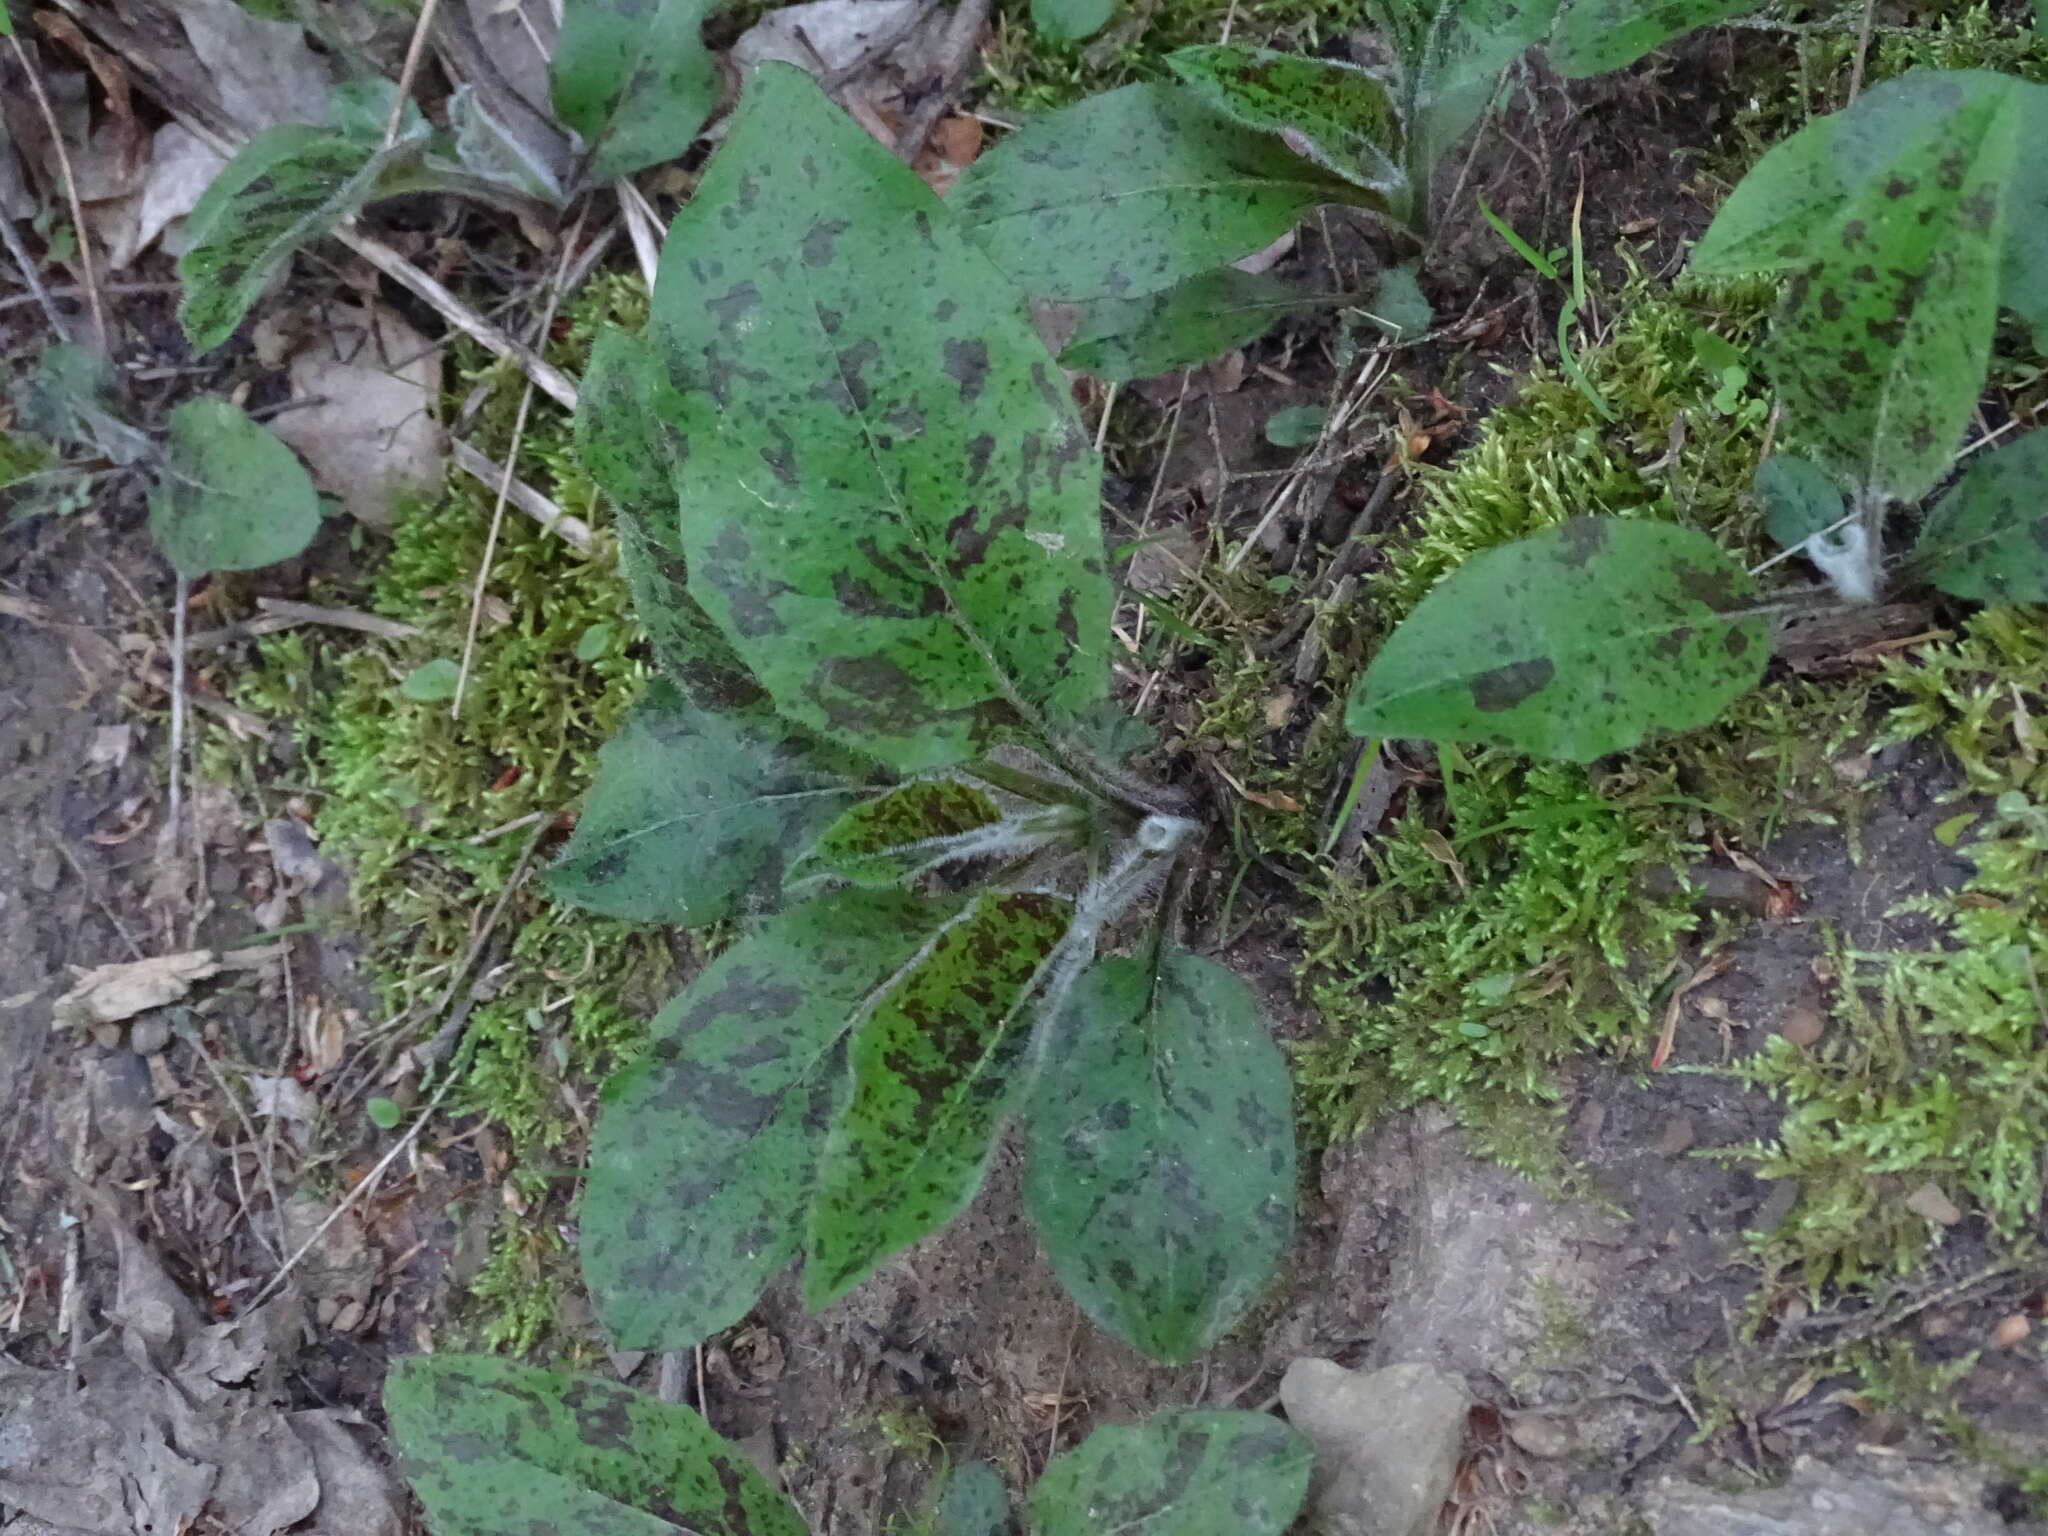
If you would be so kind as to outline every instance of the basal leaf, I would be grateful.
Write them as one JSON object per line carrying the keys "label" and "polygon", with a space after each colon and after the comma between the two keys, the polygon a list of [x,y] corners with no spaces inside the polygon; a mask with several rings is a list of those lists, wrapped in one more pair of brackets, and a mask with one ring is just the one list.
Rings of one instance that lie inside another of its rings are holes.
{"label": "basal leaf", "polygon": [[1796,549],[1843,519],[1844,499],[1841,489],[1830,476],[1813,463],[1793,455],[1773,454],[1758,467],[1752,489],[1764,509],[1767,533],[1783,549]]}
{"label": "basal leaf", "polygon": [[1107,1426],[1096,1430],[1079,1446],[1051,1460],[1032,1495],[1030,1505],[1036,1536],[1281,1536],[1292,1524],[1307,1494],[1312,1457],[1308,1442],[1274,1416],[1252,1412],[1184,1410],[1165,1414],[1135,1426]]}
{"label": "basal leaf", "polygon": [[566,0],[551,68],[551,88],[557,116],[591,146],[583,178],[590,183],[605,183],[686,152],[718,101],[717,69],[700,33],[712,0]]}
{"label": "basal leaf", "polygon": [[[2019,100],[2022,119],[2018,132],[2020,144],[2030,147],[2018,156],[2008,194],[2003,261],[2001,271],[2001,302],[2024,320],[2031,329],[2036,350],[2048,354],[2048,157],[2033,151],[2048,141],[2048,84],[2013,82],[2008,87]],[[2048,37],[2048,27],[2037,22],[2037,29]]]}
{"label": "basal leaf", "polygon": [[1429,330],[1434,322],[1434,312],[1426,296],[1421,292],[1415,264],[1404,264],[1387,268],[1381,272],[1367,314],[1394,340],[1414,340]]}
{"label": "basal leaf", "polygon": [[194,350],[203,353],[224,342],[296,249],[339,225],[372,197],[382,176],[396,163],[416,153],[422,141],[417,132],[384,149],[335,131],[287,124],[257,135],[236,155],[207,188],[187,219],[187,246],[178,263],[185,291],[179,307],[179,320]]}
{"label": "basal leaf", "polygon": [[542,148],[525,140],[514,126],[494,113],[487,101],[466,83],[453,93],[446,108],[458,162],[468,173],[548,203],[560,205],[566,196],[559,175]]}
{"label": "basal leaf", "polygon": [[747,1456],[720,1439],[696,1413],[611,1382],[538,1370],[496,1357],[476,1355],[414,1355],[398,1361],[387,1378],[384,1399],[394,1441],[435,1536],[507,1536],[511,1533],[573,1532],[582,1536],[806,1536],[806,1525],[794,1507],[761,1476]]}
{"label": "basal leaf", "polygon": [[647,1053],[608,1082],[594,1133],[581,1216],[581,1251],[586,1281],[606,1331],[618,1348],[684,1348],[743,1317],[775,1274],[799,1251],[825,1124],[846,1080],[839,1042],[863,1010],[957,908],[898,892],[844,891],[819,898],[772,919],[729,949],[655,1019]]}
{"label": "basal leaf", "polygon": [[1004,1536],[1009,1531],[1011,1510],[1007,1490],[995,1468],[983,1460],[961,1464],[951,1471],[933,1511],[933,1536]]}
{"label": "basal leaf", "polygon": [[1401,68],[1399,104],[1407,128],[1409,180],[1425,195],[1430,172],[1485,111],[1502,71],[1545,35],[1560,0],[1371,0],[1367,9],[1394,49]]}
{"label": "basal leaf", "polygon": [[1261,250],[1319,204],[1349,201],[1384,207],[1375,196],[1297,156],[1272,135],[1252,131],[1210,110],[1186,86],[1148,83],[1121,87],[1044,115],[981,155],[956,184],[949,200],[976,242],[1032,296],[1058,299],[1141,298]]}
{"label": "basal leaf", "polygon": [[1140,299],[1099,299],[1083,305],[1080,325],[1059,358],[1062,365],[1112,382],[1143,378],[1202,363],[1262,336],[1283,316],[1325,307],[1329,300],[1267,275],[1253,275],[1228,267],[1191,277],[1173,287]]}
{"label": "basal leaf", "polygon": [[1052,1269],[1090,1317],[1107,1331],[1158,1361],[1179,1362],[1197,1358],[1239,1318],[1269,1280],[1292,1231],[1295,1149],[1289,1074],[1245,983],[1209,959],[1177,952],[1158,971],[1130,957],[1102,959],[1077,982],[1062,1011],[1027,1111],[1030,1149],[1023,1194]]}
{"label": "basal leaf", "polygon": [[1961,101],[1953,115],[1894,161],[1885,182],[1853,189],[1814,260],[1791,276],[1761,359],[1785,406],[1788,440],[1836,474],[1873,494],[1909,502],[1945,475],[1985,377],[1996,313],[2003,226],[2003,190],[2016,160],[2019,113],[2011,96],[1991,95]]}
{"label": "basal leaf", "polygon": [[698,927],[732,916],[751,894],[774,889],[786,859],[864,793],[849,757],[763,712],[702,708],[665,680],[656,680],[599,756],[598,775],[566,848],[547,874],[547,887],[560,898],[609,916]]}
{"label": "basal leaf", "polygon": [[232,403],[216,397],[200,397],[176,407],[170,414],[167,457],[150,503],[150,532],[175,568],[190,577],[212,570],[250,570],[295,557],[310,543],[321,521],[319,498],[307,470],[285,444]]}
{"label": "basal leaf", "polygon": [[1761,8],[1762,0],[1629,0],[1565,0],[1544,50],[1553,66],[1567,78],[1582,78],[1622,68],[1652,51],[1695,30]]}
{"label": "basal leaf", "polygon": [[1407,182],[1401,167],[1402,127],[1394,99],[1384,79],[1364,68],[1344,62],[1270,50],[1248,50],[1227,44],[1182,48],[1166,56],[1166,64],[1211,108],[1253,129],[1274,134],[1298,154],[1333,173],[1380,194],[1398,194]]}
{"label": "basal leaf", "polygon": [[1040,36],[1054,43],[1078,42],[1101,30],[1116,12],[1118,0],[1031,0],[1030,12],[1033,26]]}
{"label": "basal leaf", "polygon": [[1472,557],[1436,587],[1382,647],[1348,701],[1347,723],[1354,735],[1483,742],[1581,762],[1633,746],[1652,730],[1681,730],[1704,724],[1757,682],[1768,658],[1770,635],[1763,618],[1743,615],[1756,595],[1748,576],[1710,540],[1697,532],[1660,523],[1588,517]]}
{"label": "basal leaf", "polygon": [[809,1307],[824,1307],[853,1287],[884,1257],[944,1225],[966,1207],[978,1187],[997,1131],[1012,1104],[1050,966],[1068,929],[1071,904],[1052,895],[1017,892],[983,894],[946,927],[873,1005],[850,1045],[852,1095],[834,1120],[822,1158],[811,1216],[804,1293]]}
{"label": "basal leaf", "polygon": [[919,180],[833,105],[806,74],[785,65],[756,69],[728,136],[666,242],[649,334],[674,390],[675,491],[689,515],[647,524],[650,540],[684,555],[689,588],[784,714],[910,773],[969,757],[989,732],[1024,718],[1071,719],[1105,695],[1110,590],[1103,567],[1098,500],[1100,470],[1061,376],[1028,322],[1022,302]]}
{"label": "basal leaf", "polygon": [[1003,821],[1002,809],[979,788],[957,780],[937,779],[905,784],[843,812],[818,838],[791,873],[794,878],[820,874],[862,885],[888,885],[900,882],[963,846],[963,839]]}
{"label": "basal leaf", "polygon": [[125,421],[117,411],[113,371],[105,358],[89,348],[58,341],[43,348],[14,398],[20,426],[61,442],[85,446],[122,466],[134,465],[151,455],[150,437]]}
{"label": "basal leaf", "polygon": [[1930,512],[1914,552],[1915,562],[1927,580],[1950,595],[1996,604],[2048,602],[2048,430],[2030,432],[2006,447],[1979,458]]}

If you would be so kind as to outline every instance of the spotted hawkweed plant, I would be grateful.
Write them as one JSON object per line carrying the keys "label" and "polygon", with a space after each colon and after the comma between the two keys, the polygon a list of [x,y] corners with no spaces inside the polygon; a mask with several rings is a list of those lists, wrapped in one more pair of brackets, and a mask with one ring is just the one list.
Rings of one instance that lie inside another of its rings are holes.
{"label": "spotted hawkweed plant", "polygon": [[[2048,159],[2033,151],[2048,138],[2048,88],[1986,71],[1918,71],[1869,90],[1843,112],[1817,119],[1767,154],[1733,192],[1694,253],[1694,269],[1713,274],[1780,274],[1785,292],[1759,360],[1782,405],[1781,451],[1760,464],[1753,487],[1772,536],[1826,578],[1822,601],[1867,605],[1897,586],[1925,585],[1962,599],[1995,603],[2048,602],[2048,431],[1959,454],[1986,380],[1998,314],[2008,311],[2048,347]],[[1347,720],[1355,734],[1483,742],[1582,761],[1635,745],[1649,732],[1703,726],[1764,674],[1777,620],[1814,610],[1813,590],[1768,593],[1706,534],[1657,522],[1587,517],[1474,557],[1445,579],[1387,641],[1353,692]],[[1924,505],[1914,543],[1890,560],[1884,542],[1895,522]]]}
{"label": "spotted hawkweed plant", "polygon": [[[725,141],[667,239],[644,331],[601,338],[578,407],[579,448],[617,508],[623,563],[661,673],[601,759],[598,781],[550,878],[556,893],[599,911],[696,927],[740,918],[736,940],[656,1019],[645,1055],[606,1086],[581,1217],[581,1251],[599,1315],[620,1347],[677,1349],[740,1319],[779,1270],[800,1257],[804,1300],[822,1308],[970,1203],[1005,1125],[1019,1122],[1027,1151],[1024,1198],[1056,1274],[1101,1326],[1161,1360],[1196,1356],[1245,1310],[1270,1275],[1291,1231],[1295,1154],[1286,1069],[1242,981],[1171,941],[1173,873],[1195,853],[1200,830],[1177,798],[1126,769],[1130,731],[1108,704],[1110,587],[1099,519],[1099,468],[1058,367],[965,222],[790,67],[753,74]],[[1128,957],[1097,953],[1149,901],[1157,914]]]}

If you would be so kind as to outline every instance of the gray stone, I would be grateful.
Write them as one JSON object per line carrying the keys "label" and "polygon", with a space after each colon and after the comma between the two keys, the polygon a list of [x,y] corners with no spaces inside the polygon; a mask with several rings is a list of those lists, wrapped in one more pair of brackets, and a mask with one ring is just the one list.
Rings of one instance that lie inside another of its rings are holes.
{"label": "gray stone", "polygon": [[1654,1536],[2010,1536],[2010,1527],[1983,1506],[1983,1484],[1948,1468],[1918,1466],[1901,1460],[1867,1461],[1844,1471],[1801,1456],[1784,1485],[1771,1489],[1732,1494],[1669,1477],[1645,1495],[1641,1508]]}
{"label": "gray stone", "polygon": [[1279,1393],[1290,1423],[1315,1445],[1316,1461],[1311,1496],[1313,1528],[1327,1536],[1428,1536],[1453,1483],[1464,1440],[1470,1399],[1461,1381],[1427,1365],[1401,1364],[1366,1373],[1351,1371],[1325,1359],[1301,1358],[1289,1365]]}
{"label": "gray stone", "polygon": [[163,1051],[168,1045],[171,1038],[171,1022],[159,1011],[152,1011],[137,1018],[130,1026],[130,1047],[137,1056],[153,1056]]}

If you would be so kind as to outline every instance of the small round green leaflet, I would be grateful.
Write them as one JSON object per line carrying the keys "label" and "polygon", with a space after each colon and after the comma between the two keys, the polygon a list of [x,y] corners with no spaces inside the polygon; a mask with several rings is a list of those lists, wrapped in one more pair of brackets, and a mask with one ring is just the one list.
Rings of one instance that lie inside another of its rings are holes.
{"label": "small round green leaflet", "polygon": [[187,402],[170,412],[168,457],[150,504],[150,532],[174,567],[187,577],[217,570],[250,570],[273,564],[300,554],[317,532],[321,518],[319,499],[307,471],[288,447],[229,401],[208,397]]}
{"label": "small round green leaflet", "polygon": [[1155,1359],[1172,1363],[1196,1358],[1237,1321],[1269,1281],[1292,1231],[1296,1154],[1288,1071],[1244,982],[1213,961],[1186,952],[1167,955],[1157,974],[1135,958],[1102,959],[1077,982],[1062,1012],[1027,1114],[1030,1151],[1024,1185],[1025,1201],[1055,1275],[1099,1326]]}
{"label": "small round green leaflet", "polygon": [[615,1383],[550,1372],[483,1355],[414,1355],[397,1362],[386,1381],[384,1400],[394,1442],[435,1536],[505,1536],[533,1531],[585,1536],[808,1536],[803,1518],[742,1453],[722,1440],[696,1413]]}
{"label": "small round green leaflet", "polygon": [[447,658],[436,658],[413,669],[400,681],[400,693],[409,700],[425,703],[443,702],[453,698],[460,670],[457,663]]}
{"label": "small round green leaflet", "polygon": [[1329,414],[1323,406],[1297,405],[1276,410],[1265,422],[1264,435],[1269,443],[1282,448],[1302,448],[1317,441]]}
{"label": "small round green leaflet", "polygon": [[1929,513],[1912,557],[1926,580],[1951,595],[1993,604],[2048,602],[2048,431],[2035,431],[1976,461]]}
{"label": "small round green leaflet", "polygon": [[1029,1499],[1033,1536],[1281,1536],[1292,1524],[1307,1494],[1312,1458],[1308,1442],[1274,1416],[1252,1412],[1187,1410],[1165,1414],[1135,1426],[1109,1426],[1095,1430],[1081,1445],[1051,1461]]}
{"label": "small round green leaflet", "polygon": [[1795,550],[1842,520],[1845,500],[1841,489],[1827,473],[1806,459],[1776,453],[1760,464],[1753,481],[1753,492],[1765,511],[1766,531],[1782,549]]}
{"label": "small round green leaflet", "polygon": [[370,1097],[365,1104],[365,1113],[372,1123],[380,1129],[388,1131],[396,1128],[402,1116],[402,1112],[396,1102],[386,1097]]}
{"label": "small round green leaflet", "polygon": [[1768,621],[1751,611],[1756,590],[1744,571],[1703,534],[1664,523],[1581,517],[1544,533],[1474,556],[1433,589],[1382,648],[1350,698],[1346,724],[1355,735],[1480,742],[1581,762],[1634,746],[1653,730],[1682,730],[1705,724],[1758,681],[1769,657]]}

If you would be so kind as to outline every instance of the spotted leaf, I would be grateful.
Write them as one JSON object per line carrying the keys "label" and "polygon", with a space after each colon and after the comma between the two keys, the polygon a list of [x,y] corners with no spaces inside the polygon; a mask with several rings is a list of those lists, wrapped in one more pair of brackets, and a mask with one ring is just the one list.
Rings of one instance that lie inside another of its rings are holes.
{"label": "spotted leaf", "polygon": [[824,831],[792,870],[792,879],[823,875],[861,885],[891,885],[975,847],[975,835],[1002,824],[1003,812],[980,788],[957,780],[936,779],[899,786],[846,811]]}
{"label": "spotted leaf", "polygon": [[307,470],[285,444],[230,401],[203,396],[176,407],[170,414],[168,454],[150,502],[150,532],[175,568],[189,577],[213,570],[250,570],[291,558],[304,550],[317,532],[321,518],[319,498]]}
{"label": "spotted leaf", "polygon": [[1331,300],[1269,276],[1249,274],[1228,267],[1195,276],[1169,289],[1137,300],[1101,299],[1082,305],[1079,326],[1059,357],[1063,366],[1111,381],[1146,378],[1201,363],[1261,337],[1286,315],[1327,307]]}
{"label": "spotted leaf", "polygon": [[590,184],[612,181],[686,152],[719,98],[717,69],[700,33],[712,0],[565,0],[551,67],[551,90],[557,117],[583,137],[589,147],[583,179]]}
{"label": "spotted leaf", "polygon": [[268,130],[251,140],[210,183],[186,220],[187,243],[178,265],[184,289],[178,318],[194,351],[207,352],[226,340],[295,250],[342,223],[374,195],[381,178],[406,159],[415,158],[424,140],[424,126],[385,148],[338,132],[304,125],[286,125]]}
{"label": "spotted leaf", "polygon": [[1978,459],[1930,511],[1913,557],[1926,579],[1952,595],[1999,605],[2048,602],[2048,430],[2031,432],[2006,447]]}
{"label": "spotted leaf", "polygon": [[1760,8],[1762,0],[1629,0],[1565,0],[1544,49],[1551,64],[1567,78],[1582,78],[1622,68],[1658,48],[1693,31]]}
{"label": "spotted leaf", "polygon": [[1757,682],[1769,655],[1769,629],[1750,609],[1755,589],[1739,565],[1698,532],[1659,523],[1581,517],[1546,532],[1474,556],[1438,585],[1386,642],[1350,697],[1346,723],[1357,736],[1476,741],[1581,762],[1633,746],[1652,730],[1680,730],[1702,725]]}
{"label": "spotted leaf", "polygon": [[863,794],[860,763],[764,712],[699,707],[666,680],[656,680],[599,756],[597,778],[566,847],[547,875],[547,885],[560,898],[609,916],[697,927],[732,916],[750,895],[774,890],[789,852],[817,834]]}
{"label": "spotted leaf", "polygon": [[1553,20],[1560,0],[1370,0],[1368,11],[1395,52],[1400,68],[1397,102],[1407,133],[1409,181],[1426,190],[1430,172],[1485,111],[1503,70],[1540,39]]}
{"label": "spotted leaf", "polygon": [[949,200],[974,238],[1029,294],[1058,299],[1141,298],[1260,250],[1291,228],[1310,208],[1337,201],[1384,206],[1384,199],[1295,155],[1277,137],[1248,129],[1213,111],[1185,86],[1150,83],[1121,87],[1044,115],[980,156],[955,186]]}
{"label": "spotted leaf", "polygon": [[1105,695],[1110,591],[1103,565],[1098,503],[1100,469],[1057,368],[1030,326],[1022,302],[921,182],[857,127],[800,70],[771,64],[755,71],[727,138],[666,242],[648,333],[673,389],[674,490],[688,517],[666,504],[644,518],[650,544],[683,555],[689,590],[785,715],[909,773],[961,761],[998,728],[1072,718]]}
{"label": "spotted leaf", "polygon": [[1996,307],[2003,303],[2041,329],[2048,324],[2048,174],[2037,155],[2020,152],[2048,127],[2045,88],[1983,71],[1915,72],[1873,88],[1842,113],[1816,121],[1767,154],[1737,188],[1694,253],[1695,268],[1706,273],[1783,272],[1790,280],[1761,361],[1786,405],[1786,435],[1794,447],[1858,490],[1884,499],[1915,500],[1944,474],[1984,379]]}
{"label": "spotted leaf", "polygon": [[793,908],[741,939],[656,1017],[645,1054],[607,1083],[592,1143],[581,1217],[581,1251],[587,1284],[607,1333],[620,1348],[686,1348],[744,1316],[769,1281],[799,1250],[827,1119],[846,1082],[841,1041],[852,1024],[958,908],[897,892],[845,891]]}
{"label": "spotted leaf", "polygon": [[1333,173],[1382,195],[1404,192],[1407,178],[1401,168],[1402,125],[1386,80],[1364,68],[1344,62],[1270,50],[1210,45],[1179,49],[1167,56],[1166,63],[1209,107],[1250,128],[1274,134],[1298,154]]}
{"label": "spotted leaf", "polygon": [[1071,913],[1070,903],[1048,894],[984,893],[948,924],[873,1004],[850,1045],[852,1089],[827,1138],[811,1214],[804,1295],[812,1308],[826,1306],[857,1283],[884,1257],[943,1225],[965,1208],[978,1187],[997,1132],[1016,1097],[1029,1041]]}
{"label": "spotted leaf", "polygon": [[1288,1072],[1246,984],[1209,959],[1177,952],[1156,973],[1135,958],[1102,959],[1077,982],[1061,1012],[1027,1111],[1029,1154],[1024,1186],[1026,1204],[1056,1276],[1098,1325],[1154,1359],[1177,1363],[1198,1357],[1239,1318],[1269,1280],[1291,1234],[1296,1156]]}
{"label": "spotted leaf", "polygon": [[1753,481],[1753,492],[1765,512],[1766,532],[1783,549],[1797,549],[1843,519],[1844,501],[1841,489],[1821,468],[1795,455],[1773,454],[1760,464]]}
{"label": "spotted leaf", "polygon": [[1278,1536],[1290,1528],[1307,1494],[1312,1458],[1309,1442],[1272,1415],[1244,1411],[1181,1410],[1136,1425],[1099,1427],[1079,1446],[1051,1460],[1030,1498],[1033,1531],[1045,1536]]}
{"label": "spotted leaf", "polygon": [[784,1496],[769,1485],[747,1456],[720,1439],[696,1413],[612,1382],[545,1371],[483,1355],[413,1355],[392,1366],[383,1394],[392,1436],[435,1536],[506,1536],[510,1533],[574,1532],[578,1536],[806,1536],[805,1522]]}

